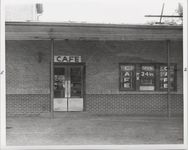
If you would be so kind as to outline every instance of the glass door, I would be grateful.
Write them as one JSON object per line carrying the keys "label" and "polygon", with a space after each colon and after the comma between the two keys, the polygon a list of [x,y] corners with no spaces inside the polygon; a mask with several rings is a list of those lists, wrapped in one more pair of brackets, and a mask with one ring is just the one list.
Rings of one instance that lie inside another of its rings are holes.
{"label": "glass door", "polygon": [[70,86],[69,91],[70,89],[70,95],[68,101],[68,110],[71,111],[82,111],[83,109],[83,67],[79,66],[70,66],[69,69],[69,75],[70,81],[69,79],[68,85]]}
{"label": "glass door", "polygon": [[67,70],[65,66],[63,67],[58,66],[54,67],[54,111],[67,111],[67,89],[68,91],[67,86],[67,73],[66,69]]}
{"label": "glass door", "polygon": [[60,65],[54,66],[54,111],[83,111],[83,94],[84,86],[83,69],[83,65],[72,65],[68,64],[70,65]]}

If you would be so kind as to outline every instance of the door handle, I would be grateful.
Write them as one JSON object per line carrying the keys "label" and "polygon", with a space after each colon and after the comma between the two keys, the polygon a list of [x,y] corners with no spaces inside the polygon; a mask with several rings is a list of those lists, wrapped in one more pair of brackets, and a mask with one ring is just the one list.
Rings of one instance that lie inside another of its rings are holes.
{"label": "door handle", "polygon": [[68,80],[67,82],[68,86],[67,84],[68,92],[67,91],[68,94],[67,95],[70,99],[71,95],[71,87],[70,80]]}
{"label": "door handle", "polygon": [[136,73],[136,80],[139,80],[140,78],[140,73]]}
{"label": "door handle", "polygon": [[68,96],[68,90],[67,86],[68,84],[66,80],[65,82],[65,98],[69,97]]}

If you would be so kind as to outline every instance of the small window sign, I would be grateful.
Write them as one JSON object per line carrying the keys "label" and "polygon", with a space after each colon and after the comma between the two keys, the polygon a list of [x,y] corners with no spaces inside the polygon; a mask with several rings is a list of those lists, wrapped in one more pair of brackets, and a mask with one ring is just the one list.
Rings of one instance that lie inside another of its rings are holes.
{"label": "small window sign", "polygon": [[81,56],[63,56],[57,55],[59,56],[54,56],[54,62],[65,63],[80,63],[81,61]]}
{"label": "small window sign", "polygon": [[142,66],[142,70],[145,71],[154,71],[154,66],[144,66],[146,65]]}
{"label": "small window sign", "polygon": [[[160,78],[159,82],[160,88],[159,86],[160,90],[167,90],[168,88],[168,69],[167,65],[161,65],[159,69],[160,71]],[[170,88],[171,90],[175,90],[175,67],[176,66],[172,65],[170,67]]]}
{"label": "small window sign", "polygon": [[144,90],[154,91],[155,89],[155,66],[153,65],[141,65],[140,80],[140,90],[142,91],[146,91]]}
{"label": "small window sign", "polygon": [[140,90],[143,91],[154,91],[154,86],[140,86]]}
{"label": "small window sign", "polygon": [[121,68],[122,71],[130,71],[134,70],[134,66],[133,65],[129,65],[125,66],[127,65],[122,65]]}
{"label": "small window sign", "polygon": [[132,64],[120,64],[120,89],[123,90],[135,90],[135,66]]}

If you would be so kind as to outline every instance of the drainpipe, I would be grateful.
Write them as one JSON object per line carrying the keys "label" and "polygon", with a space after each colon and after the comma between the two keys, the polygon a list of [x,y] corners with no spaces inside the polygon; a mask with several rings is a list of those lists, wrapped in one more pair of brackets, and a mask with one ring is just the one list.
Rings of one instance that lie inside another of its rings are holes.
{"label": "drainpipe", "polygon": [[50,69],[50,92],[51,98],[50,96],[51,100],[51,118],[54,118],[54,109],[53,111],[54,107],[54,102],[53,104],[54,96],[54,88],[53,90],[54,81],[53,76],[54,78],[54,39],[51,39],[51,54]]}
{"label": "drainpipe", "polygon": [[167,69],[168,67],[167,72],[168,70],[167,75],[168,83],[168,87],[167,91],[168,89],[167,94],[167,109],[168,117],[170,120],[171,114],[171,96],[170,89],[171,85],[170,78],[170,40],[167,40]]}

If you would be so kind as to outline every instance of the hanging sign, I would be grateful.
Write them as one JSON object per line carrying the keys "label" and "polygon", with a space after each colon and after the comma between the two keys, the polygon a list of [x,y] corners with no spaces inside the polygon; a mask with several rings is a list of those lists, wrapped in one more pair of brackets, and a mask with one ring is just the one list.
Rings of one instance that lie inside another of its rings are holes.
{"label": "hanging sign", "polygon": [[54,62],[68,63],[77,63],[81,62],[81,56],[67,56],[57,55],[59,56],[54,56]]}

